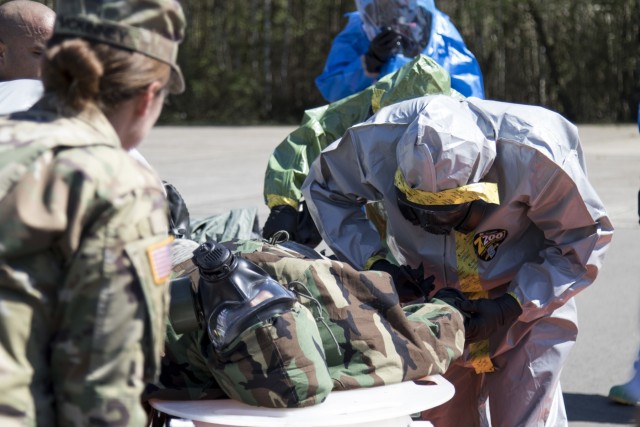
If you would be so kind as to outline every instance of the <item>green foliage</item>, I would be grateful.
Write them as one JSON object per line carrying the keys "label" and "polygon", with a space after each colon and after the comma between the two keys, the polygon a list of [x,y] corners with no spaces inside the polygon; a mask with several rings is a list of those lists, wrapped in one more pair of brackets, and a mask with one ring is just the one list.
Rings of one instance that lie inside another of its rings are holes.
{"label": "green foliage", "polygon": [[478,59],[484,74],[487,98],[543,105],[560,112],[576,122],[617,122],[634,120],[637,114],[638,96],[638,67],[640,55],[638,0],[452,0],[438,3],[441,9],[449,15]]}
{"label": "green foliage", "polygon": [[314,85],[314,79],[321,71],[333,37],[345,23],[339,18],[347,9],[346,1],[251,0],[240,2],[230,2],[226,0],[189,1],[185,9],[188,21],[188,33],[180,52],[180,60],[188,85],[186,94],[176,97],[164,113],[163,121],[192,121],[216,123],[233,123],[298,122],[304,109],[325,103]]}
{"label": "green foliage", "polygon": [[[635,120],[639,100],[638,69],[640,54],[640,16],[637,0],[440,0],[435,3],[444,12],[448,14],[479,61],[483,71],[487,98],[542,105],[561,112],[575,122],[622,122]],[[355,9],[354,0],[182,0],[188,20],[187,38],[181,47],[180,60],[187,82],[187,93],[173,98],[161,117],[164,123],[182,123],[189,122],[225,124],[277,123],[299,123],[303,110],[325,104],[313,81],[321,72],[333,38],[346,23],[345,12]],[[55,0],[41,0],[52,7]]]}
{"label": "green foliage", "polygon": [[[637,2],[633,0],[450,0],[437,2],[438,7],[449,15],[478,59],[484,74],[487,98],[542,105],[558,111],[577,122],[618,122],[635,120],[638,101],[639,15]],[[346,23],[344,13],[355,8],[352,0],[249,0],[241,2],[229,2],[225,0],[192,0],[186,5],[189,21],[189,35],[180,54],[189,86],[187,94],[178,98],[163,116],[165,121],[192,120],[234,124],[263,122],[298,123],[304,110],[325,103],[315,86],[314,79],[321,72],[333,38]]]}

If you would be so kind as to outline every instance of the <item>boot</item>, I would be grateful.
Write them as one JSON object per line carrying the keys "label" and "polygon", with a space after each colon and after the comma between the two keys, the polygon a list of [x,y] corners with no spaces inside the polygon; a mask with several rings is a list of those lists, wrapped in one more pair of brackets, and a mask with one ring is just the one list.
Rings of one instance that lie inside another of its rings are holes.
{"label": "boot", "polygon": [[618,403],[628,405],[640,405],[640,374],[639,370],[640,360],[636,360],[634,364],[634,375],[628,382],[620,385],[615,385],[610,389],[608,397],[611,400]]}

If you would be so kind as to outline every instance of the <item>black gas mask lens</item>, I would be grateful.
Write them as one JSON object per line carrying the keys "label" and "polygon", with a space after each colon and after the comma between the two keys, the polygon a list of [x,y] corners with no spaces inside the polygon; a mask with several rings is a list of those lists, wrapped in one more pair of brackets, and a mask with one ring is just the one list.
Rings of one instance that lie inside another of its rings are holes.
{"label": "black gas mask lens", "polygon": [[414,225],[419,226],[428,233],[439,235],[445,235],[450,233],[454,230],[464,233],[469,233],[477,226],[485,212],[486,206],[486,202],[480,200],[452,205],[420,205],[407,200],[406,195],[397,189],[397,204],[402,216]]}

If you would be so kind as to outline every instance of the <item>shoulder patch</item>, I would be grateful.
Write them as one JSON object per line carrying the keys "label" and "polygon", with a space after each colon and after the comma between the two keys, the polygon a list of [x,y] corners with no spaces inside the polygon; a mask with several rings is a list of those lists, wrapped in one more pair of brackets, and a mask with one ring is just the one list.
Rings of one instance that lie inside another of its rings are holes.
{"label": "shoulder patch", "polygon": [[495,229],[476,233],[473,239],[473,244],[477,257],[484,261],[488,261],[494,258],[500,245],[506,238],[508,234],[507,230],[499,229]]}
{"label": "shoulder patch", "polygon": [[155,284],[160,285],[164,283],[169,277],[172,271],[171,256],[171,243],[174,239],[172,235],[157,243],[152,244],[146,248],[146,252]]}

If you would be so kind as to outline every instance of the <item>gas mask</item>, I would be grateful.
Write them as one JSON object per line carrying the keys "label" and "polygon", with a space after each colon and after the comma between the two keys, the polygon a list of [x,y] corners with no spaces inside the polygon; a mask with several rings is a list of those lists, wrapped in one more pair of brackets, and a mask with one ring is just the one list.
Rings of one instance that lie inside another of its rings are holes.
{"label": "gas mask", "polygon": [[222,350],[244,331],[254,325],[268,320],[274,316],[290,310],[296,301],[294,294],[274,280],[261,268],[238,255],[233,255],[227,247],[211,240],[200,245],[194,252],[192,260],[199,270],[199,277],[197,285],[188,277],[171,280],[171,302],[169,316],[174,330],[178,333],[192,332],[198,329],[206,330],[210,340],[216,350]]}
{"label": "gas mask", "polygon": [[428,44],[431,32],[432,20],[432,14],[427,8],[434,7],[433,2],[422,2],[414,0],[357,0],[356,4],[364,22],[363,28],[369,39],[373,39],[383,28],[389,28],[401,35],[402,55],[409,57],[416,57]]}
{"label": "gas mask", "polygon": [[445,235],[451,233],[452,230],[467,234],[474,230],[478,225],[484,216],[488,205],[484,200],[476,200],[469,202],[459,204],[445,205],[422,205],[409,201],[404,193],[397,189],[397,201],[398,207],[403,217],[413,224],[419,226],[424,230],[429,233],[437,235]]}

